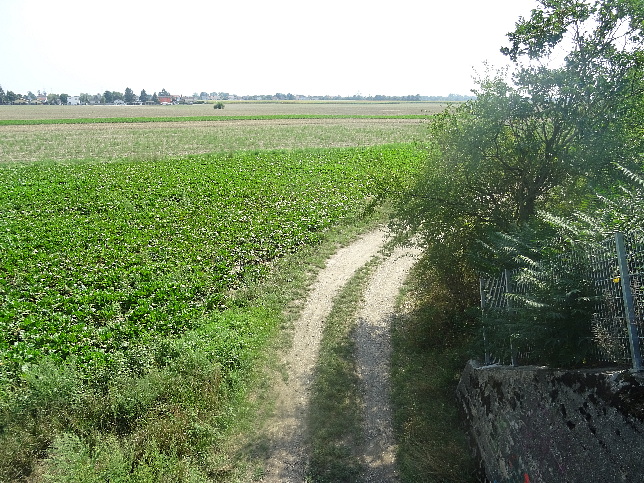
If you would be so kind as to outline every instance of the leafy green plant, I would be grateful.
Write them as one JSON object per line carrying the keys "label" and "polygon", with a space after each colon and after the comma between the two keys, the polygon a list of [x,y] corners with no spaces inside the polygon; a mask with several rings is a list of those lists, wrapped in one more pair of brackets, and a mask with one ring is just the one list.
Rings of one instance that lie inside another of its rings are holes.
{"label": "leafy green plant", "polygon": [[579,259],[565,260],[558,258],[543,260],[506,273],[512,274],[511,288],[507,296],[507,306],[495,309],[486,309],[483,313],[481,329],[486,350],[496,359],[506,363],[515,362],[521,364],[540,364],[555,367],[579,367],[596,361],[592,325],[592,314],[597,300],[591,277],[590,268],[581,255]]}
{"label": "leafy green plant", "polygon": [[510,233],[499,233],[490,237],[487,246],[491,254],[487,259],[494,260],[497,266],[512,269],[508,306],[499,310],[485,310],[483,319],[485,335],[489,351],[509,362],[512,353],[523,353],[523,362],[532,362],[557,366],[573,367],[596,362],[599,354],[598,345],[601,341],[593,330],[593,314],[599,301],[599,295],[593,283],[592,271],[596,270],[587,254],[605,252],[604,241],[616,230],[629,231],[642,229],[642,218],[644,181],[640,175],[619,165],[618,169],[624,176],[624,180],[613,187],[607,195],[598,195],[593,199],[589,199],[575,212],[567,216],[558,216],[548,212],[541,212],[541,220],[514,230]]}

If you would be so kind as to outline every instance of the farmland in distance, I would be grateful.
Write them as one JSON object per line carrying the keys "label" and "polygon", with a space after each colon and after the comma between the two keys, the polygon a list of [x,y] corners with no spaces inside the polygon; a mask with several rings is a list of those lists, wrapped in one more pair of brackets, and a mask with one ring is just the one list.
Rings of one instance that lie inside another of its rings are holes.
{"label": "farmland in distance", "polygon": [[[215,111],[211,105],[176,106],[0,106],[0,120],[37,119],[51,120],[62,119],[84,120],[77,124],[0,125],[0,163],[20,163],[38,161],[54,161],[71,162],[82,160],[101,162],[119,159],[141,160],[162,159],[193,154],[259,149],[290,149],[316,147],[343,147],[415,142],[424,139],[427,117],[445,107],[441,103],[386,103],[232,103],[223,110]],[[159,115],[173,120],[160,122],[136,122],[137,119],[160,119]],[[293,115],[323,116],[315,119],[293,119]],[[204,115],[207,120],[188,120]],[[121,123],[124,115],[133,122]],[[92,120],[114,120],[115,122],[92,122]],[[394,118],[377,117],[383,115],[398,116]],[[229,119],[233,116],[243,116],[243,119]],[[227,114],[213,117],[214,112]],[[252,119],[260,115],[265,117],[261,119]]]}
{"label": "farmland in distance", "polygon": [[403,116],[433,114],[442,111],[448,103],[434,102],[379,102],[337,101],[333,102],[315,101],[284,101],[280,102],[224,101],[225,109],[215,111],[212,104],[175,105],[163,106],[112,106],[108,105],[60,106],[37,105],[31,106],[0,106],[0,120],[86,118],[151,117],[178,117],[211,116],[224,117],[241,116],[278,115],[326,115],[373,116],[398,115]]}
{"label": "farmland in distance", "polygon": [[[266,263],[320,239],[327,228],[359,214],[375,196],[379,179],[403,179],[413,173],[424,152],[415,142],[423,139],[424,119],[279,119],[265,120],[54,124],[0,127],[0,248],[3,253],[0,284],[0,381],[11,381],[25,361],[36,361],[45,353],[61,360],[72,354],[102,359],[126,340],[149,332],[174,335],[199,324],[195,321],[225,305],[225,293],[243,280],[261,273]],[[15,114],[30,109],[82,112],[86,106],[0,106]],[[283,109],[283,104],[241,104],[247,109]],[[335,105],[302,104],[316,110],[335,109]],[[130,107],[103,106],[97,109],[128,111]],[[187,107],[191,115],[199,106],[159,106],[168,109]],[[342,104],[359,111],[364,104]],[[154,107],[142,106],[136,112],[145,112]]]}

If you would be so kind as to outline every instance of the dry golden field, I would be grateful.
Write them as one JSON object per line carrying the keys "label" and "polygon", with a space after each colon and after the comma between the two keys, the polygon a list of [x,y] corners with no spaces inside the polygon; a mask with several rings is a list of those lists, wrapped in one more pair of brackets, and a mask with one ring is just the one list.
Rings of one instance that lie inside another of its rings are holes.
{"label": "dry golden field", "polygon": [[[358,118],[278,119],[258,120],[223,120],[114,123],[49,124],[35,125],[0,125],[0,163],[50,161],[68,161],[83,160],[106,161],[120,159],[146,160],[177,157],[194,154],[248,150],[362,146],[420,141],[425,137],[426,119],[420,118],[406,119]],[[269,115],[344,115],[348,116],[417,115],[440,111],[445,106],[438,103],[240,103],[226,104],[225,110],[214,110],[211,105],[173,106],[0,106],[0,119],[38,119],[143,117],[238,116]]]}
{"label": "dry golden field", "polygon": [[341,147],[413,142],[422,139],[425,129],[424,121],[403,119],[385,120],[356,119],[310,120],[298,120],[285,119],[261,121],[215,121],[154,123],[45,125],[15,126],[0,126],[0,163],[44,161],[97,160],[135,159],[139,160],[160,159],[212,152],[271,149],[289,149],[319,147]]}

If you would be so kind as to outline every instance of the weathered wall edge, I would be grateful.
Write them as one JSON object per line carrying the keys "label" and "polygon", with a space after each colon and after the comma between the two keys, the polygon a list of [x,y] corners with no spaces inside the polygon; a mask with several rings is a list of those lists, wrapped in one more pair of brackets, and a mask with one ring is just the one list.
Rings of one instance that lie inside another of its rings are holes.
{"label": "weathered wall edge", "polygon": [[644,376],[621,370],[590,370],[562,371],[539,367],[479,366],[471,361],[465,368],[458,386],[458,398],[463,408],[474,444],[482,460],[489,481],[535,482],[644,481],[644,403]]}

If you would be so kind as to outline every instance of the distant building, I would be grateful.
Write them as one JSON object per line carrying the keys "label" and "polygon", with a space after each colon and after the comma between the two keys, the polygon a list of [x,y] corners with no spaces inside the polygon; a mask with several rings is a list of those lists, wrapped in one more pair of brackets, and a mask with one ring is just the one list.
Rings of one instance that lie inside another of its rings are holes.
{"label": "distant building", "polygon": [[80,96],[68,96],[67,101],[67,105],[79,105],[81,104],[80,100]]}

